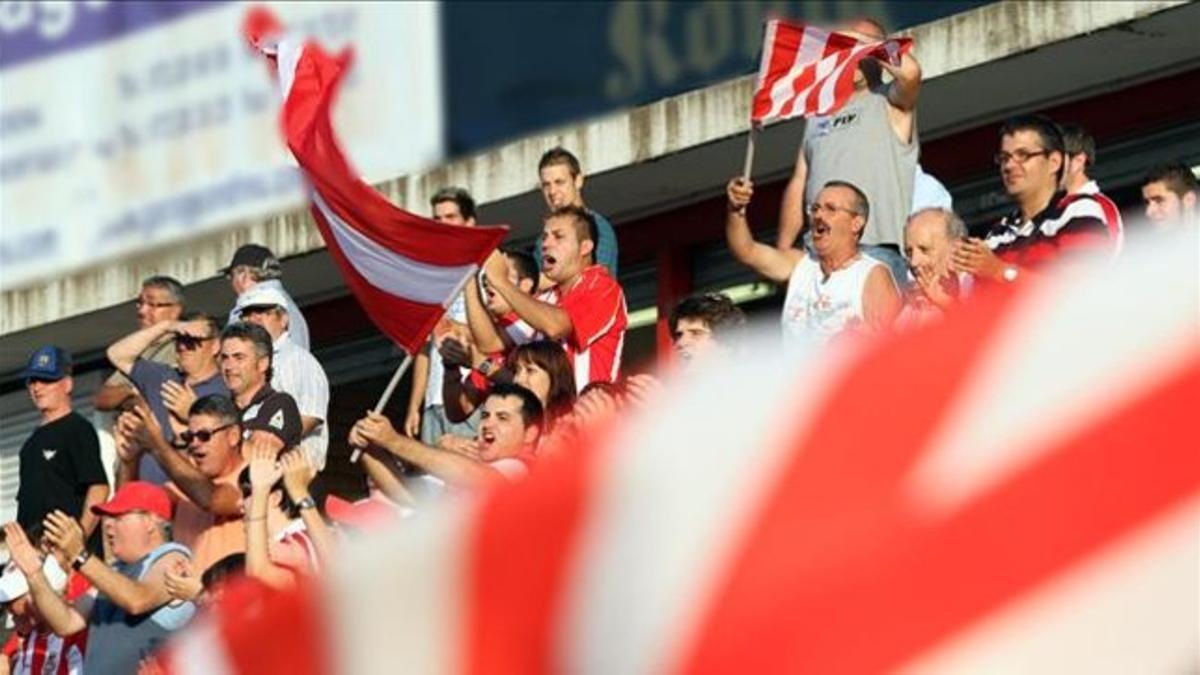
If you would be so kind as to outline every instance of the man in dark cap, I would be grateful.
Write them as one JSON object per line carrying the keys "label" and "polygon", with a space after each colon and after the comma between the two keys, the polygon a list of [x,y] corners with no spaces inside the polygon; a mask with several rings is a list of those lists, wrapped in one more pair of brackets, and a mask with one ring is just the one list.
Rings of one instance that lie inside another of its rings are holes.
{"label": "man in dark cap", "polygon": [[260,288],[269,288],[278,290],[286,298],[289,321],[289,332],[291,340],[307,350],[311,349],[307,324],[297,304],[284,288],[281,281],[282,271],[280,262],[268,248],[255,244],[248,244],[240,247],[235,253],[229,265],[223,271],[230,281],[232,288],[239,300],[229,315],[227,324],[231,324],[240,320],[241,297],[251,289]]}
{"label": "man in dark cap", "polygon": [[[58,510],[80,520],[86,538],[92,535],[98,522],[90,507],[103,503],[109,494],[109,487],[101,459],[97,432],[89,421],[72,410],[71,392],[73,385],[71,357],[67,352],[54,345],[45,345],[34,352],[22,376],[31,399],[41,418],[39,426],[22,445],[19,456],[18,523],[28,529],[40,524],[48,513]],[[92,539],[93,550],[98,550],[99,536]]]}

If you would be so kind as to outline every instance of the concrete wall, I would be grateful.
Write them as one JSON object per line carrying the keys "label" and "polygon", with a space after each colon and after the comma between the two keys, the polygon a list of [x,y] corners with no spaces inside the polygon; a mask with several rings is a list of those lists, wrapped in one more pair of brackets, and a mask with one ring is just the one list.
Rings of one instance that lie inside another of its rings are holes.
{"label": "concrete wall", "polygon": [[[399,177],[377,187],[396,203],[422,213],[430,195],[446,184],[469,185],[480,204],[497,203],[530,192],[535,186],[533,167],[543,151],[560,143],[576,152],[590,174],[606,173],[746,132],[753,77],[748,76],[637,108],[531,137],[415,175]],[[169,274],[188,284],[215,276],[239,245],[252,241],[265,244],[283,258],[319,250],[323,245],[304,208],[253,222],[235,224],[220,235],[195,240],[188,246],[149,251],[139,256],[0,295],[0,335],[6,335],[122,303],[137,294],[141,278],[153,274]],[[1116,2],[1002,2],[910,29],[927,81],[1135,20],[1188,3],[1175,0],[1140,0]]]}

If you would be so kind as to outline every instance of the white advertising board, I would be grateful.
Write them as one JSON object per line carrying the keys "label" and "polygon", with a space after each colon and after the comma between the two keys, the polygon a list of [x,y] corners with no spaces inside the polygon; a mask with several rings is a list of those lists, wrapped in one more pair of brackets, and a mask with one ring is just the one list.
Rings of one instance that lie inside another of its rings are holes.
{"label": "white advertising board", "polygon": [[[278,129],[279,95],[266,64],[244,44],[239,31],[249,5],[238,2],[86,2],[0,2],[0,290],[9,290],[160,246],[186,243],[187,239],[303,203],[302,184]],[[356,60],[337,104],[334,120],[348,156],[365,179],[376,181],[429,166],[443,156],[442,92],[437,4],[413,2],[266,2],[293,31],[317,38],[328,48],[354,45]]]}

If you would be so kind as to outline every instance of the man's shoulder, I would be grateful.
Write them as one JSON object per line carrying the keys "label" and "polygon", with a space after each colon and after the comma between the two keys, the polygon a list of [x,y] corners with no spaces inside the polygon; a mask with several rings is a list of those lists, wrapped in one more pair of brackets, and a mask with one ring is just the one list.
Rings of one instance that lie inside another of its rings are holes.
{"label": "man's shoulder", "polygon": [[152,386],[167,381],[183,382],[183,377],[175,367],[158,361],[153,361],[139,356],[135,361],[129,373],[129,378],[137,388],[144,390],[147,385]]}

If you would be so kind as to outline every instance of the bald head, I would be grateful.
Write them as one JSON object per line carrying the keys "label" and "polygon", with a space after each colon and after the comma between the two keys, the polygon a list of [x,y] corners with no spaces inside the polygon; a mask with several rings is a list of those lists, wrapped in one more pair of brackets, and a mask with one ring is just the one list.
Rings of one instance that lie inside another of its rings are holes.
{"label": "bald head", "polygon": [[940,208],[927,208],[912,214],[906,223],[904,249],[911,268],[929,273],[939,277],[949,274],[951,252],[955,242],[966,237],[967,232],[965,225],[961,218],[951,210]]}

